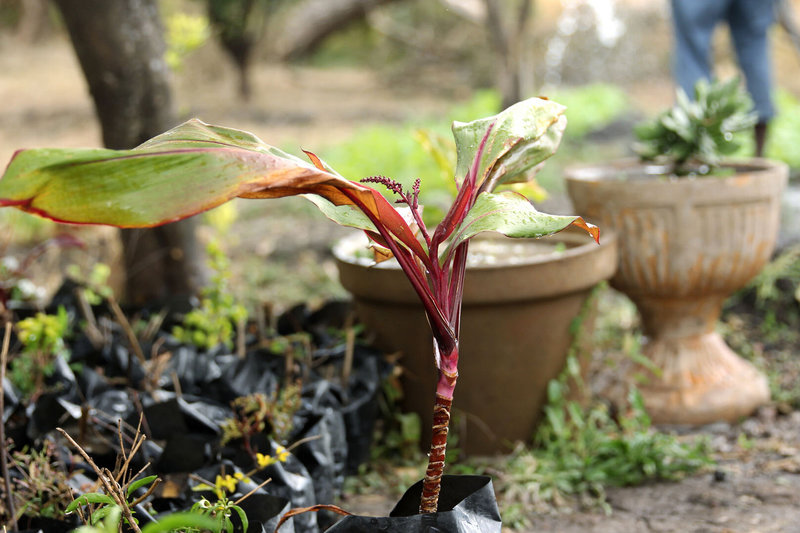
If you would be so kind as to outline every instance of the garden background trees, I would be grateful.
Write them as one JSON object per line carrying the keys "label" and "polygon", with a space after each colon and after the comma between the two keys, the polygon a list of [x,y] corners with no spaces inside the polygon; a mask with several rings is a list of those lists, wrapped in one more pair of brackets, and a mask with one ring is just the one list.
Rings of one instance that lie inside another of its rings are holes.
{"label": "garden background trees", "polygon": [[[128,149],[174,126],[177,122],[170,85],[170,73],[164,59],[165,45],[157,0],[54,0],[62,15],[93,99],[105,146],[114,149]],[[195,237],[197,221],[192,218],[180,222],[151,229],[129,229],[121,231],[126,273],[126,295],[129,302],[138,304],[196,293],[204,282],[203,254]]]}
{"label": "garden background trees", "polygon": [[[130,148],[178,123],[170,86],[170,73],[164,60],[165,42],[157,0],[52,0],[61,13],[92,96],[106,147],[119,149]],[[249,71],[257,45],[276,9],[281,8],[280,27],[268,37],[276,41],[281,59],[288,60],[306,57],[330,36],[387,4],[401,4],[400,0],[205,0],[207,15],[223,48],[229,54],[240,73],[239,91],[247,99],[253,92]],[[203,254],[195,238],[196,220],[189,220],[159,228],[122,230],[127,300],[133,303],[165,300],[175,296],[195,293],[204,281]],[[505,106],[527,95],[530,77],[526,75],[525,37],[533,8],[531,0],[515,0],[509,3],[498,0],[483,0],[485,11],[482,21],[498,59],[496,83],[500,86]]]}

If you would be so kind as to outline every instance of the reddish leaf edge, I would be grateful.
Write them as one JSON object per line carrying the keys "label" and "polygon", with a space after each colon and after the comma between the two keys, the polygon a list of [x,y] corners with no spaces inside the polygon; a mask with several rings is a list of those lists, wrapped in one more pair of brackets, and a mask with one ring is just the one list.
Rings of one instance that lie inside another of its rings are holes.
{"label": "reddish leaf edge", "polygon": [[585,221],[582,217],[578,216],[576,218],[570,225],[580,228],[586,231],[593,239],[599,246],[600,243],[600,231],[599,227],[595,225]]}

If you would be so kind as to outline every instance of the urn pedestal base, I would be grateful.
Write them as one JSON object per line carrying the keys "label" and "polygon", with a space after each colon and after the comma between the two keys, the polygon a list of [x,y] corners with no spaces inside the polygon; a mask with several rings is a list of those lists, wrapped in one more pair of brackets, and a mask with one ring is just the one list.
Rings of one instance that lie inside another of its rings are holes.
{"label": "urn pedestal base", "polygon": [[633,382],[640,382],[639,387],[645,402],[645,407],[653,422],[659,423],[701,425],[719,421],[734,422],[749,415],[756,409],[770,400],[767,378],[750,363],[740,357],[728,347],[718,333],[711,332],[686,337],[653,339],[644,347],[644,355],[649,359],[656,371],[639,366],[632,373]]}
{"label": "urn pedestal base", "polygon": [[650,339],[642,351],[649,361],[650,369],[640,367],[634,370],[633,378],[638,380],[647,411],[655,423],[687,424],[698,425],[722,420],[732,422],[749,415],[756,409],[770,400],[768,380],[751,364],[743,359],[729,348],[719,334],[714,331],[725,297],[722,293],[692,298],[633,297],[641,316],[645,333]]}
{"label": "urn pedestal base", "polygon": [[643,351],[653,371],[641,366],[626,375],[630,378],[646,377],[632,382],[638,386],[653,422],[675,424],[704,424],[722,420],[731,421],[750,414],[770,399],[766,377],[730,350],[714,331],[724,299],[747,283],[769,261],[778,233],[781,192],[787,182],[788,170],[785,164],[762,159],[727,161],[730,175],[684,178],[663,175],[663,168],[628,159],[604,165],[585,165],[567,170],[567,187],[577,213],[605,228],[615,229],[619,237],[619,269],[610,283],[637,303],[645,333],[650,340]]}

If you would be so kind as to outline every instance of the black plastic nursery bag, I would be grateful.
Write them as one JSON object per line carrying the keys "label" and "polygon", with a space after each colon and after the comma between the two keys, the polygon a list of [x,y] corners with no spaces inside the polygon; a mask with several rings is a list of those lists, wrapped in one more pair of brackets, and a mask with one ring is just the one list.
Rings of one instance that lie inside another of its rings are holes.
{"label": "black plastic nursery bag", "polygon": [[419,515],[418,511],[422,488],[422,480],[408,489],[388,517],[347,516],[327,531],[338,533],[369,533],[379,531],[383,533],[501,533],[501,520],[491,480],[489,476],[460,476],[446,475],[442,479],[438,513]]}

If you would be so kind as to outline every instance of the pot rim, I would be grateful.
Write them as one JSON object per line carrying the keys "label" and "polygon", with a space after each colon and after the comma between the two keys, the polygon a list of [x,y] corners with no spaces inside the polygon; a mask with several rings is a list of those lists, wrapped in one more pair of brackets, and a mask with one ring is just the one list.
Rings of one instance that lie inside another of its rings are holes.
{"label": "pot rim", "polygon": [[[666,176],[663,171],[668,166],[654,161],[643,161],[635,157],[630,157],[600,162],[573,164],[567,167],[564,171],[566,181],[585,182],[603,182],[624,183],[629,186],[651,186],[656,183],[673,187],[707,181],[725,182],[739,180],[744,175],[757,175],[771,173],[786,176],[783,181],[788,178],[788,165],[784,162],[771,159],[754,157],[744,158],[727,158],[722,160],[721,167],[733,167],[738,170],[735,174],[727,176],[715,176],[711,175],[686,177]],[[671,179],[654,181],[648,180],[634,180],[626,179],[630,171],[643,169],[648,176],[663,176]]]}
{"label": "pot rim", "polygon": [[[508,241],[521,244],[531,243],[531,245],[544,241],[557,241],[575,245],[562,250],[531,255],[524,260],[516,263],[504,263],[473,265],[468,266],[468,271],[475,271],[488,272],[500,270],[506,271],[516,268],[521,268],[542,263],[565,261],[591,253],[597,248],[603,248],[616,244],[617,236],[614,230],[601,228],[599,245],[592,240],[590,236],[578,228],[569,227],[550,236],[538,238],[511,238],[495,232],[486,232],[478,235],[473,239]],[[337,261],[345,264],[373,269],[392,270],[400,270],[399,264],[394,259],[378,264],[364,260],[354,259],[353,254],[356,249],[365,249],[365,236],[361,230],[355,230],[352,234],[342,238],[335,242],[332,249],[332,253]]]}
{"label": "pot rim", "polygon": [[[608,230],[601,239],[600,246],[586,236],[587,242],[561,252],[556,256],[552,253],[544,253],[534,261],[504,266],[468,267],[465,275],[464,306],[489,304],[494,305],[513,302],[526,302],[569,295],[590,289],[596,284],[613,276],[617,266],[617,235]],[[335,256],[341,284],[357,298],[367,301],[391,301],[396,303],[419,305],[418,298],[404,276],[401,283],[400,267],[370,266],[364,262],[358,263],[349,261],[339,253]],[[574,240],[582,237],[569,231],[554,235],[555,239]]]}

